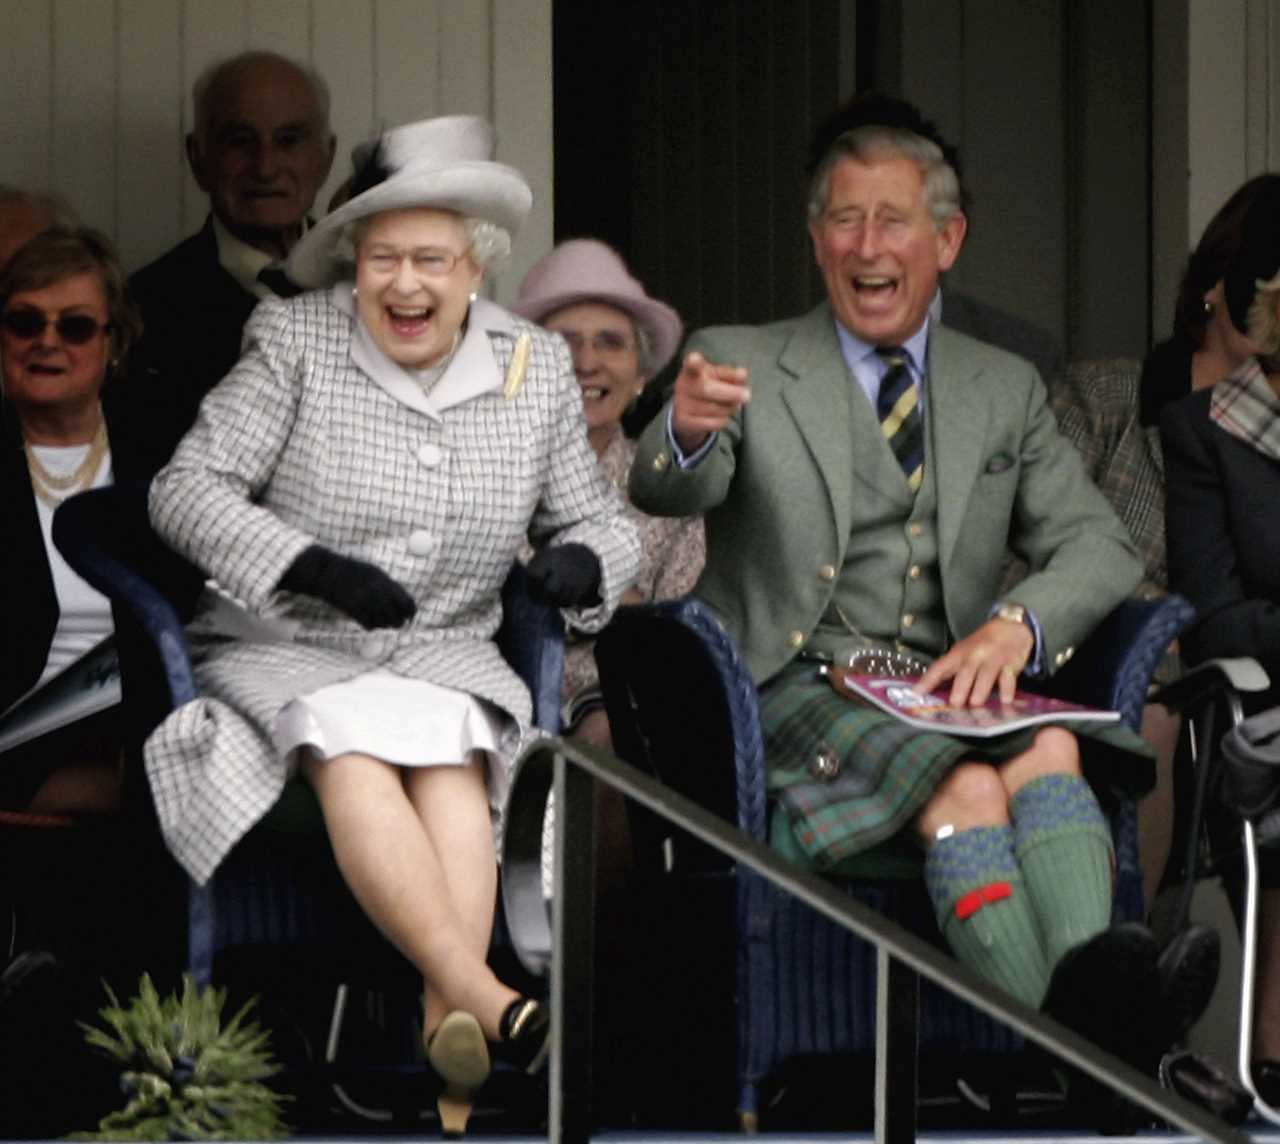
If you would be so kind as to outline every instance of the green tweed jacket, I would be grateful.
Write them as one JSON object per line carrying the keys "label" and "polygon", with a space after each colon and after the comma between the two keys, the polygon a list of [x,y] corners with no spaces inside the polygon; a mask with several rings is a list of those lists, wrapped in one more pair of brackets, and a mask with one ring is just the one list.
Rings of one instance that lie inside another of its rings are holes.
{"label": "green tweed jacket", "polygon": [[[634,504],[651,515],[706,514],[707,563],[695,591],[711,606],[734,637],[757,684],[765,683],[790,662],[815,629],[833,591],[830,568],[841,569],[847,541],[877,497],[869,459],[883,447],[878,420],[843,363],[829,306],[824,303],[804,316],[760,327],[722,327],[701,331],[689,344],[712,361],[748,368],[752,395],[696,466],[682,470],[672,459],[664,410],[641,437],[629,487]],[[1031,571],[1012,597],[1032,610],[1042,626],[1048,670],[1061,666],[1098,621],[1133,591],[1143,571],[1125,529],[1085,471],[1078,453],[1059,433],[1034,367],[1019,358],[935,323],[930,330],[926,391],[927,463],[937,467],[939,570],[950,638],[958,640],[983,624],[998,593],[1006,547],[1024,559]]]}

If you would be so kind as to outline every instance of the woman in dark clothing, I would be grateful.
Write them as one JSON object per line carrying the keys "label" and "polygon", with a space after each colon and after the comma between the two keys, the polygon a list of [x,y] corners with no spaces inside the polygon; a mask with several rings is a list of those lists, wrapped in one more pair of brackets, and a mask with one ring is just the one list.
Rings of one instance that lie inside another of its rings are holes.
{"label": "woman in dark clothing", "polygon": [[[1163,409],[1160,426],[1167,481],[1167,529],[1170,587],[1188,597],[1198,611],[1197,621],[1181,642],[1184,656],[1190,664],[1215,657],[1251,656],[1260,662],[1274,682],[1266,693],[1245,697],[1247,709],[1256,710],[1280,703],[1280,600],[1280,360],[1280,181],[1273,177],[1247,210],[1241,247],[1216,290],[1220,306],[1234,327],[1233,338],[1251,348],[1245,361],[1210,389],[1201,389]],[[1267,1103],[1280,1104],[1280,874],[1273,862],[1264,864],[1264,890],[1259,925],[1261,953],[1253,1035],[1254,1079]]]}
{"label": "woman in dark clothing", "polygon": [[[1050,399],[1061,430],[1081,452],[1088,471],[1123,521],[1144,562],[1144,575],[1137,594],[1146,599],[1168,592],[1164,510],[1164,470],[1158,428],[1160,410],[1168,403],[1216,383],[1248,359],[1253,348],[1232,324],[1222,298],[1222,278],[1241,248],[1243,220],[1251,203],[1262,193],[1280,186],[1280,174],[1255,177],[1241,186],[1213,216],[1191,254],[1178,291],[1172,337],[1154,347],[1142,363],[1130,358],[1075,362],[1051,386]],[[1174,831],[1172,763],[1181,723],[1177,715],[1153,703],[1144,711],[1143,734],[1157,751],[1157,787],[1139,803],[1139,840],[1145,900],[1150,904],[1162,881]],[[1156,675],[1162,684],[1178,676],[1178,659],[1170,654]]]}
{"label": "woman in dark clothing", "polygon": [[[148,471],[147,452],[130,418],[121,415],[116,370],[141,327],[125,292],[123,273],[109,241],[95,230],[54,226],[24,244],[0,274],[0,359],[5,387],[0,406],[0,483],[0,532],[7,544],[0,579],[5,606],[0,612],[0,712],[5,712],[115,630],[110,603],[69,568],[51,541],[52,516],[59,503],[76,493]],[[0,789],[0,807],[33,811],[100,812],[116,809],[120,792],[120,741],[100,728],[83,736],[60,737],[49,746],[20,747],[6,757]]]}

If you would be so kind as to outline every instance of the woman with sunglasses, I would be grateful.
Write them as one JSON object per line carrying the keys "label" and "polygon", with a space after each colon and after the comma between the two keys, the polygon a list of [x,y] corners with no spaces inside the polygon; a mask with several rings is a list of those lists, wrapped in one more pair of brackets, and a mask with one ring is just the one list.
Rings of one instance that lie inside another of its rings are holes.
{"label": "woman with sunglasses", "polygon": [[[108,239],[94,230],[59,226],[42,232],[22,246],[0,273],[0,362],[3,378],[0,425],[6,447],[0,455],[0,533],[7,546],[0,573],[0,712],[5,711],[115,630],[110,602],[76,575],[51,541],[52,516],[59,503],[76,493],[147,471],[149,454],[132,418],[122,415],[116,368],[140,331],[140,323],[126,295],[123,273]],[[120,743],[91,725],[83,735],[59,737],[51,746],[16,747],[0,764],[0,809],[94,813],[115,809],[120,795]]]}

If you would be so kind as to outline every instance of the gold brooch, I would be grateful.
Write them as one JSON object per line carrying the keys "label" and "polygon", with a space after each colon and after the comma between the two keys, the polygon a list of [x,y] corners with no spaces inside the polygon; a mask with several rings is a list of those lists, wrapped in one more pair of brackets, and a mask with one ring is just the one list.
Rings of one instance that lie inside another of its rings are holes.
{"label": "gold brooch", "polygon": [[516,341],[512,357],[506,372],[503,394],[505,400],[511,400],[517,395],[524,383],[531,342],[530,336],[527,332],[519,335]]}

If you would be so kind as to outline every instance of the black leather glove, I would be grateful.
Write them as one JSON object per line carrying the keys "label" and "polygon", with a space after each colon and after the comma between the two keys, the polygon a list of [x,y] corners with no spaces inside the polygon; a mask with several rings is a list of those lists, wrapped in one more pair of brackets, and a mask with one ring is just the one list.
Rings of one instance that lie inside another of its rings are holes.
{"label": "black leather glove", "polygon": [[384,571],[373,564],[343,556],[318,545],[312,545],[301,553],[278,582],[281,589],[310,595],[326,602],[350,616],[366,629],[402,627],[417,612],[416,604],[410,595]]}
{"label": "black leather glove", "polygon": [[592,606],[600,603],[601,565],[595,553],[585,545],[578,543],[568,543],[542,549],[527,564],[530,597],[537,602],[563,607]]}

